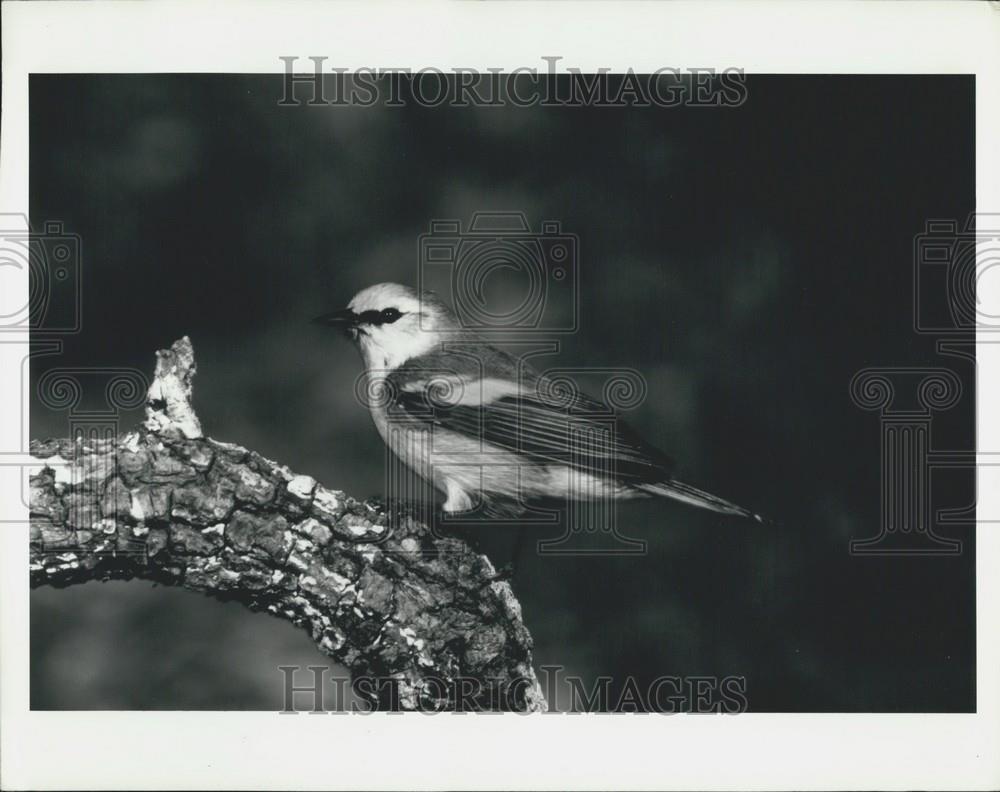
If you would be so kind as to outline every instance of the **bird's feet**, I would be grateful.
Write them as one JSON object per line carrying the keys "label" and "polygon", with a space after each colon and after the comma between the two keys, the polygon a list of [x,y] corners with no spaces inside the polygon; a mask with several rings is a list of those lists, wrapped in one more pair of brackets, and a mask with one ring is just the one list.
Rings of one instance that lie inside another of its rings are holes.
{"label": "bird's feet", "polygon": [[488,583],[499,582],[510,582],[513,578],[516,570],[513,562],[509,562],[500,566],[488,579]]}
{"label": "bird's feet", "polygon": [[429,524],[430,520],[434,513],[434,507],[431,503],[415,500],[402,500],[386,497],[380,494],[369,496],[365,502],[370,506],[384,512],[391,512],[395,514],[410,516]]}

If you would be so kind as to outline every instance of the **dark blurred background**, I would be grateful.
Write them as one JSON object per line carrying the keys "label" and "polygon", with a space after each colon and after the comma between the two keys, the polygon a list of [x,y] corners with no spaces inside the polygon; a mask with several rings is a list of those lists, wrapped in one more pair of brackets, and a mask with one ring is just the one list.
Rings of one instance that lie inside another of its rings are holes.
{"label": "dark blurred background", "polygon": [[[361,287],[384,280],[416,284],[418,238],[435,218],[467,219],[478,210],[522,210],[534,224],[554,219],[580,239],[580,326],[550,365],[631,367],[644,373],[650,393],[628,420],[678,460],[681,477],[775,518],[777,525],[753,526],[664,501],[620,505],[619,530],[649,543],[643,557],[521,557],[513,584],[536,643],[536,665],[559,664],[585,679],[634,676],[643,685],[659,675],[744,675],[751,711],[967,711],[975,709],[974,533],[952,528],[964,544],[960,557],[854,557],[848,541],[879,533],[879,418],[852,405],[847,384],[866,365],[948,365],[967,385],[961,404],[934,420],[936,446],[970,449],[975,439],[972,366],[935,355],[933,339],[912,332],[913,239],[928,218],[963,218],[974,209],[974,84],[971,78],[923,76],[751,77],[740,108],[279,107],[281,76],[175,75],[34,75],[31,80],[31,221],[60,220],[83,240],[83,332],[66,340],[64,355],[34,360],[33,382],[53,366],[131,366],[151,374],[154,351],[187,333],[197,353],[196,406],[207,434],[244,445],[361,498],[383,490],[384,447],[352,392],[360,361],[349,345],[308,325],[311,316],[340,307]],[[31,700],[33,708],[279,709],[283,688],[277,665],[326,663],[305,633],[277,619],[197,595],[137,581],[31,592]],[[962,506],[974,499],[969,471],[935,481],[934,506]],[[32,437],[66,435],[68,416],[33,403]]]}

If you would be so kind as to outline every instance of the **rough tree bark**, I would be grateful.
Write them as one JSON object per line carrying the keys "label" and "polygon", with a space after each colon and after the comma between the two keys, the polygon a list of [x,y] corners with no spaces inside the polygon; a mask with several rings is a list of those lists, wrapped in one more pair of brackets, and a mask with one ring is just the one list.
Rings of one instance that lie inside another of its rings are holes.
{"label": "rough tree bark", "polygon": [[253,610],[266,611],[306,628],[320,649],[356,674],[394,681],[382,684],[382,703],[403,708],[472,706],[483,709],[545,710],[545,702],[532,667],[530,638],[509,583],[498,580],[490,561],[459,540],[439,536],[404,513],[389,515],[381,504],[355,500],[242,447],[204,437],[190,400],[195,364],[191,343],[185,337],[157,355],[155,379],[148,393],[145,425],[117,438],[87,441],[70,439],[32,441],[31,453],[45,465],[31,480],[31,586],[63,586],[93,580],[142,578],[240,601]]}

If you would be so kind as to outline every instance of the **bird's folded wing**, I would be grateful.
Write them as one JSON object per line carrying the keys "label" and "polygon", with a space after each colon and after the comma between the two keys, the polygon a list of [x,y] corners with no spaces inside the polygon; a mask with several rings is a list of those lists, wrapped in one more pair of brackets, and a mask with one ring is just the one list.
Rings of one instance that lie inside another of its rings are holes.
{"label": "bird's folded wing", "polygon": [[485,452],[491,446],[526,457],[528,461],[541,464],[561,464],[635,485],[665,481],[670,475],[672,462],[662,453],[646,444],[605,405],[579,393],[546,395],[543,381],[535,381],[528,387],[499,387],[496,381],[485,379],[481,381],[463,379],[460,397],[450,397],[443,391],[441,378],[409,376],[397,383],[392,412],[406,420],[419,420],[446,431],[455,432],[480,441]]}

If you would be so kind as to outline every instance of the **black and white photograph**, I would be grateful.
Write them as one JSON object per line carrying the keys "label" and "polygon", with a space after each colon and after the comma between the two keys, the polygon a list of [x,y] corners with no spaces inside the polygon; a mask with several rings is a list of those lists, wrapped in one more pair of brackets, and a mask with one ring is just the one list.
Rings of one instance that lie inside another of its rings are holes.
{"label": "black and white photograph", "polygon": [[[1000,326],[998,144],[1000,11],[994,3],[671,3],[270,4],[96,3],[4,3],[0,343],[3,359],[3,788],[411,788],[992,789],[1000,782],[1000,655],[996,646],[997,468],[993,328]],[[512,44],[518,28],[562,19],[561,27]],[[901,49],[867,60],[862,48],[877,40]],[[719,26],[718,42],[695,45],[685,36]],[[446,27],[420,41],[417,19]],[[663,48],[644,24],[671,30]]]}

